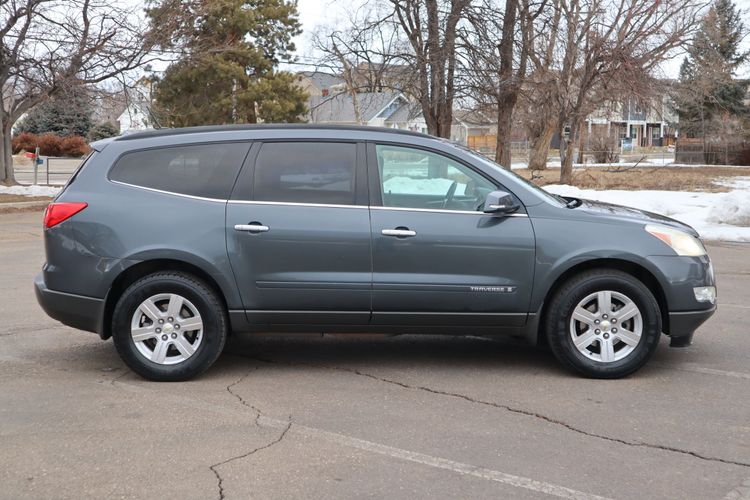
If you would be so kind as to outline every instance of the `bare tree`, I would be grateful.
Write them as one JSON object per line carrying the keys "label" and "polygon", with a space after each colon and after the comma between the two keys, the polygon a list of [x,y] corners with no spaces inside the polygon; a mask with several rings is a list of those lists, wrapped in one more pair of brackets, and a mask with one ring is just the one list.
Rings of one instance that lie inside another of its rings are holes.
{"label": "bare tree", "polygon": [[[352,52],[365,64],[357,67],[378,68],[369,78],[380,89],[394,87],[418,101],[430,135],[449,138],[451,132],[453,104],[456,97],[455,79],[457,67],[457,36],[460,24],[466,20],[466,13],[472,0],[380,0],[371,4],[376,6],[371,15],[351,24],[351,28],[345,31],[346,36],[341,36],[339,32],[334,32],[328,37],[327,50],[342,67],[346,66],[342,59],[352,62]],[[399,68],[394,76],[393,66],[405,67],[403,71]],[[388,43],[383,44],[380,35],[387,37]],[[378,40],[376,44],[369,44],[373,40]]]}
{"label": "bare tree", "polygon": [[388,0],[393,8],[392,17],[408,40],[411,50],[410,57],[407,61],[415,70],[417,83],[415,92],[423,114],[429,133],[435,136],[449,138],[451,133],[453,105],[456,95],[455,79],[457,64],[457,34],[460,22],[464,20],[471,0]]}
{"label": "bare tree", "polygon": [[[664,0],[656,2],[644,2],[640,0],[559,0],[563,21],[560,27],[559,58],[561,64],[552,70],[557,72],[555,96],[558,100],[559,112],[557,130],[563,141],[561,148],[562,157],[561,183],[570,183],[572,178],[573,146],[578,142],[585,118],[603,102],[612,98],[612,90],[627,85],[636,85],[659,66],[674,50],[684,45],[694,32],[702,4],[700,0]],[[569,131],[566,137],[563,132],[567,126]]]}
{"label": "bare tree", "polygon": [[313,35],[313,47],[320,55],[317,66],[326,70],[332,70],[343,79],[346,91],[352,100],[356,122],[361,122],[361,110],[359,94],[390,90],[400,91],[412,96],[413,74],[403,63],[408,54],[408,49],[402,36],[392,23],[386,22],[390,15],[387,3],[366,6],[351,13],[342,28],[331,26],[318,29]]}
{"label": "bare tree", "polygon": [[0,182],[7,185],[15,183],[12,161],[11,135],[14,122],[37,104],[71,86],[97,84],[144,64],[148,47],[135,10],[114,7],[106,0],[5,0],[0,3],[2,18],[0,26],[0,86],[2,90],[2,101],[0,105]]}
{"label": "bare tree", "polygon": [[557,47],[561,16],[560,0],[551,0],[547,5],[538,25],[532,48],[529,52],[530,67],[521,94],[521,111],[522,121],[530,142],[529,161],[528,168],[532,170],[546,169],[550,144],[557,127],[559,112],[559,99],[556,95],[558,73],[555,69]]}
{"label": "bare tree", "polygon": [[460,57],[465,68],[463,78],[468,96],[479,103],[489,105],[494,108],[497,121],[497,130],[495,156],[497,162],[509,168],[511,163],[510,144],[513,114],[526,78],[530,52],[534,50],[535,26],[537,19],[545,10],[547,0],[534,1],[530,0],[504,0],[504,8],[500,17],[501,10],[495,0],[484,0],[482,4],[473,7],[470,13],[471,27],[463,37]]}

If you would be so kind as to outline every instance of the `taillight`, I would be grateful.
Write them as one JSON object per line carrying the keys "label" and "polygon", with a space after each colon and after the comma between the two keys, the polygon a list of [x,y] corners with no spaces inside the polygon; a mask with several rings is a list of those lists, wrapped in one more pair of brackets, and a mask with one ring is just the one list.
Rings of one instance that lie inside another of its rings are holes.
{"label": "taillight", "polygon": [[66,220],[86,208],[88,204],[84,202],[59,202],[55,203],[50,203],[45,210],[44,223],[44,228],[48,229]]}

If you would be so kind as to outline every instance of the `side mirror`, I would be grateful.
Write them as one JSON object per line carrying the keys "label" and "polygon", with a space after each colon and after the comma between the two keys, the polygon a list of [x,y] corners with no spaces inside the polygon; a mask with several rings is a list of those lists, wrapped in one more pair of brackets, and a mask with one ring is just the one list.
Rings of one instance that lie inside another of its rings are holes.
{"label": "side mirror", "polygon": [[515,201],[514,197],[509,193],[502,191],[493,191],[487,195],[484,205],[483,210],[484,213],[493,214],[509,214],[517,211],[521,207]]}

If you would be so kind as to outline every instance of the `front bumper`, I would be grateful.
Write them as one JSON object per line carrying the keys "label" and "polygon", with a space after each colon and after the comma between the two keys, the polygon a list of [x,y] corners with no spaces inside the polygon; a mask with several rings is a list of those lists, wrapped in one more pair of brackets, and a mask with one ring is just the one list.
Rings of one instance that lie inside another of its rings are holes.
{"label": "front bumper", "polygon": [[48,289],[45,283],[43,273],[39,273],[35,278],[34,282],[37,301],[45,312],[52,318],[68,326],[79,329],[97,333],[101,331],[101,323],[103,315],[105,300],[73,294]]}
{"label": "front bumper", "polygon": [[711,309],[694,311],[678,312],[669,312],[670,338],[670,347],[685,347],[691,344],[694,333],[700,326],[714,314],[716,310],[715,304]]}

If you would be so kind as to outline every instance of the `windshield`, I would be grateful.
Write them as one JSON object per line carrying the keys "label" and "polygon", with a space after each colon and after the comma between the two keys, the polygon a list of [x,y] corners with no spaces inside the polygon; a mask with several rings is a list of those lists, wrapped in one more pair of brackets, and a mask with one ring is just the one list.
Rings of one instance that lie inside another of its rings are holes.
{"label": "windshield", "polygon": [[568,201],[557,195],[550,193],[531,181],[526,179],[509,169],[506,169],[483,155],[472,150],[460,144],[455,143],[451,141],[446,141],[452,146],[457,148],[468,154],[475,159],[494,170],[501,173],[501,175],[509,175],[513,177],[518,181],[525,185],[552,203],[559,206],[567,206]]}

